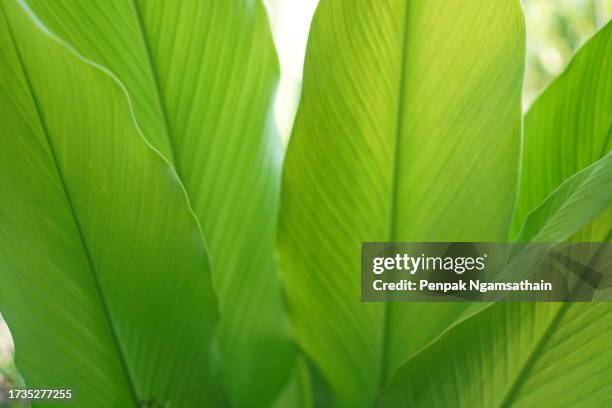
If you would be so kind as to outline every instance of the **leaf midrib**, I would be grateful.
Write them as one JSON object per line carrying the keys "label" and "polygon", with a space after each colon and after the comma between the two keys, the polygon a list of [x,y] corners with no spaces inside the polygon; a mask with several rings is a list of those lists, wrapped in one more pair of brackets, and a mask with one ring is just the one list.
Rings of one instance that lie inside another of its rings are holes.
{"label": "leaf midrib", "polygon": [[79,241],[81,245],[89,268],[93,278],[95,288],[99,298],[103,312],[109,326],[109,331],[118,355],[121,366],[126,378],[129,391],[135,406],[139,406],[139,398],[136,389],[133,377],[129,369],[125,355],[118,337],[117,331],[105,296],[100,282],[99,275],[96,269],[79,220],[68,188],[62,171],[58,161],[56,151],[52,141],[45,121],[41,111],[39,102],[24,64],[23,59],[13,32],[12,24],[4,9],[4,5],[0,3],[0,9],[7,24],[8,32],[29,92],[34,108],[39,119],[40,125],[49,149],[49,152],[63,190],[67,205],[74,222]]}
{"label": "leaf midrib", "polygon": [[[389,229],[389,236],[390,242],[394,242],[397,231],[395,219],[397,214],[398,198],[397,190],[399,189],[399,163],[401,156],[400,148],[401,134],[403,123],[404,93],[404,89],[406,77],[407,53],[406,47],[408,40],[408,19],[410,7],[407,0],[405,5],[403,31],[402,34],[400,72],[398,95],[398,102],[396,118],[394,154],[392,178],[391,201],[391,208],[389,220],[390,224]],[[383,388],[386,384],[387,378],[387,363],[389,348],[389,330],[392,303],[386,302],[383,305],[382,348],[381,355],[379,388]]]}
{"label": "leaf midrib", "polygon": [[139,31],[143,42],[143,46],[153,81],[153,86],[157,100],[159,104],[160,115],[164,128],[164,133],[168,142],[169,152],[171,157],[167,158],[172,162],[177,174],[181,180],[183,175],[179,164],[177,147],[171,134],[169,125],[167,109],[162,93],[159,78],[159,74],[156,66],[153,62],[151,48],[148,37],[145,30],[141,11],[137,3],[137,0],[132,0],[132,4]]}
{"label": "leaf midrib", "polygon": [[[556,313],[539,342],[534,348],[523,366],[519,372],[510,388],[508,390],[504,398],[500,404],[500,408],[509,408],[512,402],[518,394],[518,392],[524,383],[532,368],[541,355],[544,348],[553,334],[558,328],[561,320],[567,311],[574,303],[568,302],[564,302],[563,304]],[[603,240],[603,242],[609,242],[612,237],[612,229]],[[597,256],[601,255],[600,251]]]}
{"label": "leaf midrib", "polygon": [[544,348],[553,334],[557,329],[561,320],[571,305],[571,303],[565,302],[555,314],[552,321],[549,324],[545,332],[540,339],[525,362],[523,366],[515,378],[514,381],[508,390],[504,398],[500,404],[500,408],[509,408],[525,381],[535,363],[539,358]]}

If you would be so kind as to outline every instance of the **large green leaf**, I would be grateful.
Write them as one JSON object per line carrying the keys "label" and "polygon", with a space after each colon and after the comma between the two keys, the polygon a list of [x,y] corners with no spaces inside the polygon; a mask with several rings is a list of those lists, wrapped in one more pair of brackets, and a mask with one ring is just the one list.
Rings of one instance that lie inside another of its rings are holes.
{"label": "large green leaf", "polygon": [[[485,304],[465,317],[441,336],[441,340],[432,344],[401,367],[389,386],[378,400],[378,406],[467,407],[479,406],[556,407],[579,406],[590,407],[607,406],[612,403],[612,357],[608,334],[612,327],[612,304],[605,302],[596,304],[564,303],[513,303]],[[593,165],[567,180],[535,211],[527,218],[521,237],[525,241],[532,239],[548,242],[557,242],[567,239],[591,221],[580,233],[579,238],[588,242],[609,241],[612,227],[610,186],[612,173],[612,155],[608,155]],[[602,207],[602,201],[608,202]]]}
{"label": "large green leaf", "polygon": [[360,304],[359,252],[362,241],[498,241],[507,238],[517,176],[521,116],[520,99],[524,52],[523,18],[518,1],[410,1],[400,0],[366,1],[329,0],[320,3],[312,25],[306,57],[303,94],[286,159],[283,179],[279,247],[282,273],[286,279],[289,306],[298,342],[326,378],[339,405],[368,405],[398,365],[441,332],[465,308],[465,304]]}
{"label": "large green leaf", "polygon": [[[393,407],[400,405],[431,407],[516,406],[532,407],[537,406],[558,407],[576,406],[597,407],[612,405],[612,351],[608,334],[612,328],[612,304],[550,303],[499,303],[453,327],[438,341],[406,363],[399,371],[379,400],[379,405]],[[612,154],[606,156],[568,178],[528,214],[518,237],[520,241],[560,242],[569,239],[588,242],[609,241],[612,229]],[[549,92],[567,95],[567,88],[588,87],[593,78],[588,71],[573,69],[581,59],[590,60],[593,66],[610,65],[612,53],[602,51],[602,47],[609,50],[612,31],[610,24],[601,31],[579,52],[571,66],[536,102],[532,108],[544,118],[559,117],[554,111],[561,110],[579,116],[583,114],[581,108],[571,108],[569,101],[558,100],[553,104]],[[580,127],[573,129],[574,134],[552,127],[535,126],[526,128],[524,150],[538,146],[538,153],[545,157],[556,150],[561,139],[556,138],[558,131],[573,141],[576,151],[587,151],[592,144],[600,142],[598,135],[583,132]],[[564,166],[564,162],[541,162],[522,176],[528,191],[536,191],[546,174],[557,174],[556,166]],[[601,72],[600,84],[609,88],[598,92],[610,94],[612,86],[612,71]],[[602,121],[612,122],[612,111],[602,112]],[[573,102],[579,105],[585,103],[592,109],[586,97]]]}
{"label": "large green leaf", "polygon": [[610,303],[589,304],[555,303],[544,304],[530,303],[499,303],[452,329],[441,340],[425,351],[416,356],[400,370],[389,388],[380,399],[379,406],[442,407],[516,407],[603,407],[612,405],[612,351],[608,336],[612,328],[612,307]]}
{"label": "large green leaf", "polygon": [[[527,218],[525,224],[519,235],[519,242],[561,242],[570,239],[575,242],[593,242],[610,241],[612,221],[612,191],[610,187],[612,183],[612,154],[607,156],[567,180],[556,190],[535,210]],[[444,336],[446,332],[493,305],[492,303],[474,303],[468,307],[442,332],[431,343]],[[598,296],[606,297],[610,289],[598,291]]]}
{"label": "large green leaf", "polygon": [[[524,406],[529,407],[546,405],[552,407],[582,406],[586,407],[607,406],[612,402],[612,354],[609,344],[609,332],[612,328],[612,304],[549,303],[504,303],[494,305],[484,304],[448,330],[439,340],[406,363],[398,372],[377,403],[381,406],[464,407]],[[520,236],[525,242],[531,239],[547,242],[565,241],[582,228],[579,238],[588,242],[609,241],[612,228],[611,214],[612,155],[609,155],[569,179],[553,192],[541,206],[528,217]]]}
{"label": "large green leaf", "polygon": [[[608,235],[612,219],[610,180],[610,153],[612,146],[612,77],[609,72],[612,65],[612,23],[608,23],[586,46],[579,50],[569,66],[544,92],[526,115],[520,188],[513,223],[517,241],[542,241],[563,240],[578,230],[574,240],[602,239]],[[595,221],[590,220],[607,208]],[[590,221],[589,226],[581,228]]]}
{"label": "large green leaf", "polygon": [[521,168],[521,177],[517,205],[512,228],[514,235],[518,232],[528,214],[536,208],[542,201],[566,179],[598,160],[612,150],[612,125],[610,115],[612,111],[612,90],[610,73],[612,69],[612,37],[609,33],[612,29],[612,24],[608,23],[599,34],[589,42],[589,46],[579,50],[566,71],[555,80],[538,99],[526,115]]}
{"label": "large green leaf", "polygon": [[251,406],[255,403],[266,406],[288,378],[293,352],[283,308],[274,251],[281,155],[279,143],[269,120],[278,74],[277,62],[265,10],[259,0],[185,0],[180,2],[117,0],[96,1],[34,0],[28,2],[32,10],[44,24],[88,58],[108,68],[124,83],[133,100],[137,120],[145,135],[174,165],[198,217],[210,248],[215,283],[218,290],[221,310],[220,345],[228,388],[235,404]]}
{"label": "large green leaf", "polygon": [[14,1],[3,0],[0,6],[0,192],[0,309],[11,329],[16,345],[16,361],[30,388],[71,388],[78,407],[130,407],[145,403],[176,407],[201,406],[218,398],[212,340],[218,313],[207,253],[198,224],[174,170],[164,158],[150,148],[134,123],[125,90],[105,72],[88,64],[39,29]]}

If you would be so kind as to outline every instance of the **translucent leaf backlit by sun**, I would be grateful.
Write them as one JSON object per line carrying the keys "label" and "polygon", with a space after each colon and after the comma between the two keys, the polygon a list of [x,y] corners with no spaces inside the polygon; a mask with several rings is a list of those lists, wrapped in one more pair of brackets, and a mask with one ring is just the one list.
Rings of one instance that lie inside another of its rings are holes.
{"label": "translucent leaf backlit by sun", "polygon": [[208,401],[219,402],[220,394],[212,343],[218,312],[212,285],[208,255],[195,216],[189,207],[184,190],[170,164],[149,146],[135,125],[124,89],[106,73],[88,64],[39,29],[13,0],[0,2],[0,86],[1,144],[7,148],[0,149],[0,308],[11,329],[16,345],[16,362],[30,388],[73,389],[74,403],[81,407],[138,406],[143,401],[154,401],[163,406],[200,406]]}
{"label": "translucent leaf backlit by sun", "polygon": [[187,192],[209,246],[215,283],[218,290],[221,312],[219,347],[224,366],[226,384],[234,404],[251,407],[254,401],[263,406],[269,404],[287,380],[294,352],[282,304],[280,284],[275,263],[274,248],[281,160],[281,145],[273,126],[273,98],[278,79],[278,64],[265,10],[260,0],[188,0],[177,2],[132,0],[78,1],[27,0],[32,12],[46,26],[88,58],[108,68],[124,83],[134,102],[135,116],[145,135],[173,164]]}
{"label": "translucent leaf backlit by sun", "polygon": [[339,405],[366,407],[400,364],[443,330],[467,307],[463,304],[364,304],[359,301],[359,248],[362,241],[506,240],[517,178],[521,120],[520,93],[524,52],[523,16],[518,1],[485,2],[411,1],[337,1],[320,2],[313,21],[306,56],[302,98],[285,162],[279,243],[281,270],[287,283],[288,301],[298,343],[321,371]]}

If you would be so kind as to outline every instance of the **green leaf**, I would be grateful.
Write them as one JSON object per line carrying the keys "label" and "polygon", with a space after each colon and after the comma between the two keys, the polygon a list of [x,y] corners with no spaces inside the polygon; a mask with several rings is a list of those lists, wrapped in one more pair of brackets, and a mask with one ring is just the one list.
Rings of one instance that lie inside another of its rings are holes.
{"label": "green leaf", "polygon": [[612,223],[612,154],[612,70],[612,23],[608,23],[584,46],[579,50],[564,73],[554,80],[537,100],[526,115],[520,190],[512,228],[520,227],[516,235],[516,241],[560,242],[570,238],[574,241],[605,240],[609,234]]}
{"label": "green leaf", "polygon": [[293,373],[293,375],[284,391],[277,399],[274,404],[274,408],[312,408],[314,407],[312,399],[311,381],[306,359],[302,356],[298,356],[296,364],[296,368]]}
{"label": "green leaf", "polygon": [[[387,389],[379,399],[378,406],[420,406],[427,407],[466,406],[523,406],[528,407],[544,405],[553,407],[580,406],[608,406],[612,400],[612,388],[607,380],[612,374],[612,355],[609,351],[609,340],[607,334],[612,327],[612,305],[608,303],[596,304],[573,304],[509,303],[505,304],[480,304],[468,309],[437,341],[410,360],[400,369]],[[612,154],[608,156],[567,180],[535,211],[530,214],[519,237],[520,241],[558,242],[574,236],[574,240],[590,242],[609,241],[612,223],[611,198]],[[609,299],[609,288],[596,295]],[[427,387],[435,383],[435,389]]]}
{"label": "green leaf", "polygon": [[333,0],[320,3],[312,25],[305,64],[303,93],[285,163],[279,239],[281,270],[286,280],[290,313],[298,342],[326,378],[339,405],[367,406],[398,365],[448,327],[468,304],[392,304],[360,304],[359,252],[361,241],[497,241],[506,240],[517,178],[521,116],[520,99],[524,54],[524,25],[518,0],[494,1],[351,1]]}
{"label": "green leaf", "polygon": [[559,303],[540,304],[536,303],[499,303],[454,328],[441,340],[409,361],[399,372],[388,389],[379,400],[378,406],[385,407],[409,406],[414,407],[496,407],[532,407],[536,406],[557,407],[602,407],[612,405],[612,349],[609,342],[609,334],[612,329],[612,304],[606,302],[597,304]]}
{"label": "green leaf", "polygon": [[281,291],[274,253],[279,194],[281,147],[270,121],[271,106],[278,77],[277,60],[264,7],[259,0],[187,0],[180,2],[125,0],[51,1],[33,0],[28,2],[32,10],[44,24],[88,58],[108,68],[124,83],[133,100],[136,118],[145,135],[174,165],[198,217],[210,249],[215,285],[218,291],[221,311],[220,349],[224,364],[227,387],[235,404],[268,406],[288,377],[294,351],[282,305]]}
{"label": "green leaf", "polygon": [[517,204],[512,228],[514,236],[518,233],[528,214],[541,204],[541,202],[567,179],[603,157],[612,150],[612,126],[610,114],[612,110],[612,78],[609,74],[612,70],[612,23],[609,23],[579,51],[563,74],[556,78],[537,100],[526,115],[524,133],[520,183]]}
{"label": "green leaf", "polygon": [[[560,242],[569,238],[612,206],[612,152],[603,158],[563,182],[560,187],[547,197],[542,204],[528,215],[524,225],[517,237],[517,241],[522,242],[536,241],[543,242]],[[608,228],[612,225],[608,223]]]}
{"label": "green leaf", "polygon": [[[498,303],[468,318],[451,329],[437,341],[405,364],[379,399],[378,405],[394,407],[398,404],[419,407],[473,406],[530,407],[539,406],[556,407],[579,406],[588,407],[609,406],[612,402],[612,350],[608,336],[612,328],[612,304],[603,302],[592,304],[570,303]],[[568,178],[528,214],[518,237],[519,241],[558,242],[568,240],[590,242],[609,241],[612,228],[612,179],[612,153]],[[569,115],[581,116],[585,113],[580,104],[587,104],[587,97],[576,99],[574,108],[568,102],[552,104],[551,92],[566,94],[565,85],[575,89],[588,88],[594,78],[588,71],[570,68],[545,91],[532,108],[544,122],[548,118],[562,118],[557,109]],[[525,136],[525,150],[537,146],[542,157],[546,157],[557,151],[559,144],[571,140],[576,151],[587,151],[600,137],[581,128],[590,124],[586,122],[573,129],[573,133],[552,126],[547,133],[544,125],[527,126]],[[610,24],[595,36],[577,55],[571,67],[581,66],[583,59],[588,59],[597,73],[599,64],[609,66],[612,53],[602,52],[601,47],[609,47],[612,31]],[[541,162],[523,174],[524,185],[534,182],[531,191],[536,191],[548,174],[561,174],[565,161]],[[612,71],[608,70],[597,79],[600,85],[609,88],[595,93],[612,95]],[[600,121],[611,123],[612,111],[602,112]],[[558,138],[556,131],[568,139]],[[586,109],[597,109],[592,104]],[[572,122],[571,116],[563,121]]]}
{"label": "green leaf", "polygon": [[123,87],[102,70],[87,63],[39,29],[14,1],[0,2],[0,144],[0,276],[0,309],[11,329],[16,345],[16,360],[29,388],[72,388],[73,402],[80,407],[117,407],[140,406],[142,401],[173,407],[200,406],[219,399],[211,341],[218,314],[207,253],[196,218],[189,207],[184,190],[170,164],[146,144],[130,114],[131,109]]}

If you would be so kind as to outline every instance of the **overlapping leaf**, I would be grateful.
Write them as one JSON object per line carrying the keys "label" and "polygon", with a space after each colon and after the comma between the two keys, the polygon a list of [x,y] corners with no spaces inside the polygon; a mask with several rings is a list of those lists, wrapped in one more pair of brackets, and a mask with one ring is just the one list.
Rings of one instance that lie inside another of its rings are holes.
{"label": "overlapping leaf", "polygon": [[[612,109],[612,75],[612,59],[608,57],[612,50],[612,38],[608,35],[598,35],[592,39],[590,47],[578,51],[567,70],[555,80],[539,98],[526,115],[521,166],[521,178],[518,201],[513,223],[513,230],[515,235],[523,224],[528,214],[567,179],[603,157],[612,150],[612,128],[610,116]],[[609,24],[602,31],[610,31]]]}
{"label": "overlapping leaf", "polygon": [[98,1],[59,1],[33,0],[27,2],[32,11],[44,24],[88,58],[108,68],[124,83],[133,100],[136,117],[145,135],[174,165],[186,189],[209,246],[213,265],[213,275],[219,294],[221,311],[220,346],[227,382],[234,403],[238,405],[269,404],[289,376],[293,352],[283,311],[274,253],[280,171],[280,146],[269,120],[278,74],[276,57],[264,7],[259,0],[187,0],[179,2],[118,0]]}
{"label": "overlapping leaf", "polygon": [[359,249],[362,241],[505,240],[514,200],[520,133],[520,95],[524,46],[523,18],[518,1],[487,2],[439,1],[353,1],[333,0],[320,3],[313,22],[306,56],[303,94],[285,164],[279,242],[282,271],[287,282],[288,300],[298,342],[328,381],[338,405],[367,406],[398,365],[443,330],[466,306],[456,304],[400,305],[360,304]]}
{"label": "overlapping leaf", "polygon": [[504,406],[528,407],[539,406],[556,407],[579,406],[590,407],[611,405],[612,391],[609,380],[612,370],[612,354],[607,335],[612,329],[611,309],[609,302],[592,305],[576,304],[499,303],[451,330],[445,337],[426,351],[418,355],[402,368],[379,402],[379,406],[443,407]]}
{"label": "overlapping leaf", "polygon": [[[379,405],[392,407],[402,405],[430,407],[461,406],[509,406],[526,407],[609,406],[612,402],[612,350],[609,343],[609,333],[612,328],[612,304],[606,302],[597,304],[565,303],[499,303],[453,328],[438,341],[404,365],[379,400]],[[518,239],[525,241],[559,242],[569,239],[592,242],[609,240],[612,227],[611,217],[612,193],[612,155],[608,155],[568,178],[526,217]],[[612,62],[612,24],[608,24],[578,54],[568,69],[534,104],[531,110],[544,117],[559,117],[559,111],[579,117],[584,113],[578,105],[583,104],[593,109],[602,94],[612,95],[612,71],[600,72],[599,85],[608,87],[573,98],[571,90],[587,89],[593,80],[591,72],[584,69],[584,60],[599,66],[609,66]],[[602,144],[600,135],[582,131],[581,125],[573,128],[573,132],[562,128],[565,122],[573,122],[571,116],[556,125],[527,126],[525,136],[525,156],[530,157],[539,165],[522,174],[524,190],[540,194],[541,182],[549,174],[560,174],[571,171],[557,166],[575,167],[573,162],[545,161],[560,144],[573,144],[575,151],[598,151]],[[612,110],[595,110],[599,113],[592,121],[611,124]],[[553,99],[550,95],[565,96]],[[528,201],[534,196],[523,196]]]}
{"label": "overlapping leaf", "polygon": [[604,230],[611,227],[610,208],[612,201],[612,153],[608,153],[605,157],[579,172],[564,182],[538,207],[527,216],[525,223],[517,238],[521,242],[537,241],[542,242],[558,242],[568,239],[601,215],[604,219],[598,220],[599,233],[593,232],[597,229],[595,225],[581,234],[591,235],[587,239],[603,240],[610,231]]}
{"label": "overlapping leaf", "polygon": [[10,326],[16,345],[16,361],[30,389],[72,389],[73,403],[80,407],[121,407],[149,405],[181,407],[220,403],[212,343],[218,312],[207,253],[196,218],[190,209],[182,186],[169,163],[149,146],[136,126],[123,88],[105,72],[88,64],[39,29],[14,1],[3,0],[0,5],[0,154],[0,309]]}

